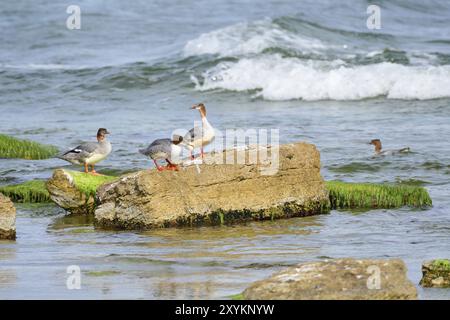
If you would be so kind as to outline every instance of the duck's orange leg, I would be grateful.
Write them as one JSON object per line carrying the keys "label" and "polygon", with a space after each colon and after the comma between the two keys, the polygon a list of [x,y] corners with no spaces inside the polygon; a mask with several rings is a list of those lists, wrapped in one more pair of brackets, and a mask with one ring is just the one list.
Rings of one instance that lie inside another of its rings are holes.
{"label": "duck's orange leg", "polygon": [[94,165],[91,165],[92,168],[91,173],[93,175],[101,175],[97,173],[94,168]]}
{"label": "duck's orange leg", "polygon": [[172,163],[171,163],[169,159],[166,159],[167,163],[168,163],[166,168],[169,170],[179,171],[179,170],[178,166]]}
{"label": "duck's orange leg", "polygon": [[85,165],[84,163],[85,173],[88,173],[89,171],[88,165],[86,162]]}
{"label": "duck's orange leg", "polygon": [[157,170],[160,171],[166,170],[165,169],[165,168],[158,165],[157,161],[155,160],[153,160]]}

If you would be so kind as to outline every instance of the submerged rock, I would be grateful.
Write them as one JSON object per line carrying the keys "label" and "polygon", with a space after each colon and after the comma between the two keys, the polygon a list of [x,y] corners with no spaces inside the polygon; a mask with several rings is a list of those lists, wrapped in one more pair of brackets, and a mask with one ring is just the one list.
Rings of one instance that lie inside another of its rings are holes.
{"label": "submerged rock", "polygon": [[16,220],[16,210],[11,200],[7,197],[0,193],[0,239],[7,239],[14,240],[16,237],[15,218]]}
{"label": "submerged rock", "polygon": [[430,261],[424,262],[422,265],[422,273],[423,275],[420,284],[424,287],[429,287],[450,288],[450,259],[437,259]]}
{"label": "submerged rock", "polygon": [[243,299],[258,300],[268,299],[273,300],[374,300],[399,299],[417,299],[416,287],[406,277],[406,267],[403,261],[398,259],[380,260],[335,259],[319,262],[303,263],[275,274],[269,278],[254,283],[243,292]]}
{"label": "submerged rock", "polygon": [[[327,191],[320,173],[320,154],[314,145],[303,143],[280,145],[278,157],[267,162],[255,164],[220,164],[229,153],[217,153],[207,156],[205,164],[185,166],[178,171],[162,171],[150,170],[142,171],[125,176],[114,182],[105,184],[98,189],[97,196],[99,205],[95,211],[95,219],[97,227],[131,229],[194,225],[214,225],[254,220],[262,220],[306,216],[328,212],[330,204]],[[255,155],[256,147],[246,151],[246,157]]]}

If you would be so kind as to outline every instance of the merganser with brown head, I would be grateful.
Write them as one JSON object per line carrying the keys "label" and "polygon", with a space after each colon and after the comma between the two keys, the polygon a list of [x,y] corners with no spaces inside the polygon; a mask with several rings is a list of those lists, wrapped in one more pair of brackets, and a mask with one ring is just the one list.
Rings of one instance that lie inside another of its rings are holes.
{"label": "merganser with brown head", "polygon": [[195,148],[200,148],[202,159],[204,156],[204,147],[214,141],[215,135],[214,129],[208,121],[206,117],[206,106],[202,103],[192,105],[191,109],[195,109],[199,111],[201,118],[202,123],[201,126],[196,126],[190,130],[183,138],[183,145],[187,147],[190,151],[191,160],[195,158],[192,153]]}
{"label": "merganser with brown head", "polygon": [[[99,128],[97,132],[97,142],[85,142],[74,148],[69,150],[58,156],[58,158],[62,159],[69,162],[73,164],[84,165],[85,171],[87,173],[98,175],[95,170],[94,167],[95,164],[103,160],[111,153],[112,149],[111,143],[106,139],[106,135],[110,134],[108,130],[104,128]],[[91,172],[89,172],[89,164],[92,168]]]}
{"label": "merganser with brown head", "polygon": [[410,152],[410,148],[408,147],[403,148],[399,149],[396,149],[382,150],[382,144],[380,139],[374,139],[369,142],[370,145],[374,145],[375,147],[375,154],[378,155],[391,155],[401,153],[406,153]]}
{"label": "merganser with brown head", "polygon": [[[138,150],[140,153],[149,157],[153,160],[156,167],[158,171],[169,170],[173,170],[178,171],[178,166],[172,162],[181,154],[182,148],[178,145],[183,141],[183,137],[176,135],[174,135],[173,139],[158,139],[153,141],[147,148]],[[166,167],[159,166],[157,160],[161,159],[165,159],[167,163]]]}

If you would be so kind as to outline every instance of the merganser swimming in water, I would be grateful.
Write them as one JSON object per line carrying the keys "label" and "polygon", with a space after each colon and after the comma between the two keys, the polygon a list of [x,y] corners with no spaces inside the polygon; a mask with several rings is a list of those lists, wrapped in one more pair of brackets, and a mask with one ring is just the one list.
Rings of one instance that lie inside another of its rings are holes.
{"label": "merganser swimming in water", "polygon": [[201,116],[202,124],[201,126],[196,126],[190,130],[183,138],[183,143],[190,151],[190,155],[191,159],[194,159],[193,152],[194,148],[199,148],[200,146],[202,159],[203,159],[204,155],[203,148],[214,140],[215,136],[214,128],[211,126],[206,117],[206,106],[202,103],[193,105],[191,109],[195,109],[199,110]]}
{"label": "merganser swimming in water", "polygon": [[410,148],[409,147],[401,148],[403,149],[398,149],[382,150],[382,146],[381,141],[380,139],[372,139],[369,144],[375,146],[375,154],[378,155],[391,155],[401,153],[406,153],[410,152]]}
{"label": "merganser swimming in water", "polygon": [[[149,157],[153,160],[158,171],[169,170],[174,170],[178,171],[178,166],[172,162],[175,157],[179,157],[181,153],[182,149],[179,145],[183,140],[183,137],[174,134],[173,140],[169,139],[158,139],[153,141],[147,148],[138,150],[140,153]],[[160,167],[156,161],[160,159],[165,159],[167,163],[167,167]]]}
{"label": "merganser swimming in water", "polygon": [[61,159],[65,160],[73,164],[84,165],[85,173],[89,173],[89,164],[92,167],[91,174],[98,175],[95,170],[94,167],[95,164],[103,160],[111,153],[112,149],[111,143],[106,139],[106,135],[110,134],[107,129],[103,128],[99,128],[97,134],[97,142],[85,142],[76,147],[65,152],[57,157]]}

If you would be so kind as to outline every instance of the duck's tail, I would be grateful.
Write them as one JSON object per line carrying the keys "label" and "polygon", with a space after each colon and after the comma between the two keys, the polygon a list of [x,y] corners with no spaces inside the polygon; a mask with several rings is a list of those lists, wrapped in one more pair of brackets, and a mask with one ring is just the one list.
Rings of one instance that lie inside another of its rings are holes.
{"label": "duck's tail", "polygon": [[138,150],[139,152],[140,153],[147,156],[148,155],[147,150],[148,149],[140,149]]}

